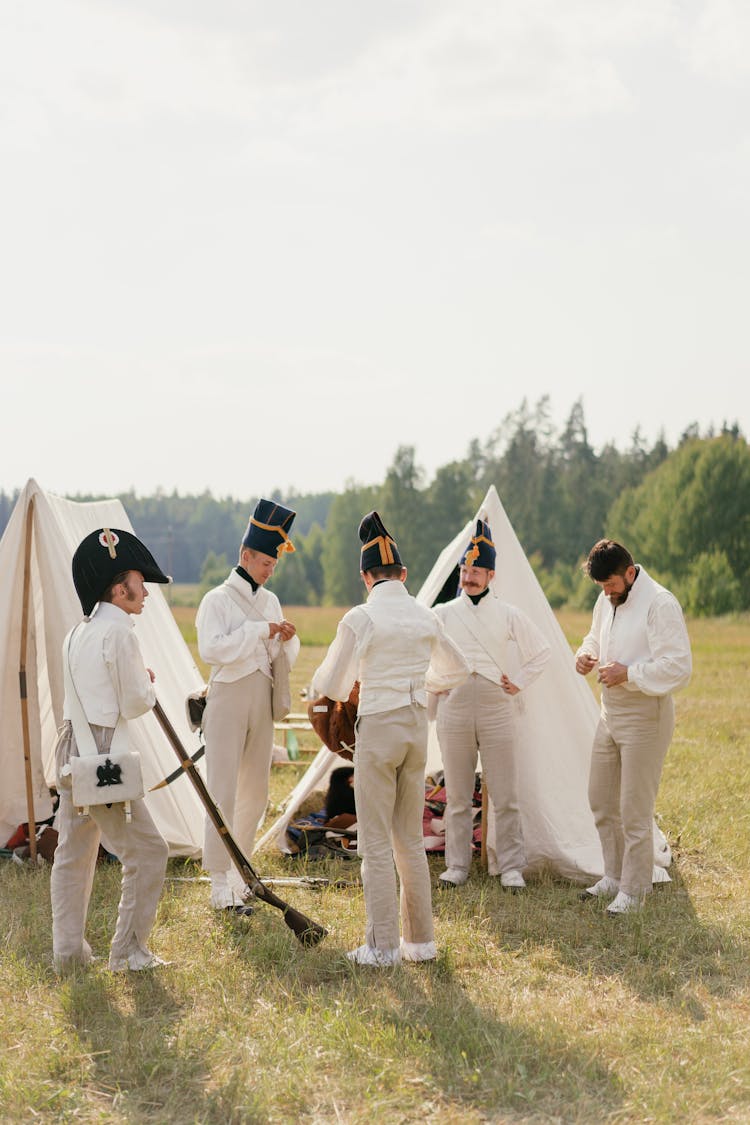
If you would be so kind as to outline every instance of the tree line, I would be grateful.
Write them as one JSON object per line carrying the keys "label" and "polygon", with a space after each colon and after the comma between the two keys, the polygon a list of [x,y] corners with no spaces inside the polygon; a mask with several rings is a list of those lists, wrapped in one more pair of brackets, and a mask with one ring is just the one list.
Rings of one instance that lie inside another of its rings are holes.
{"label": "tree line", "polygon": [[[473,440],[464,459],[442,465],[429,482],[412,446],[400,446],[380,485],[366,485],[348,479],[340,492],[295,495],[274,490],[271,497],[298,511],[292,536],[297,551],[284,556],[271,585],[284,604],[351,605],[361,600],[357,527],[363,513],[377,507],[409,567],[409,587],[416,592],[444,546],[473,515],[491,483],[495,485],[515,531],[553,607],[589,608],[597,592],[580,568],[591,545],[604,535],[622,540],[656,578],[671,587],[691,614],[718,614],[750,609],[750,449],[737,423],[701,433],[696,425],[689,426],[671,450],[662,435],[649,445],[637,429],[624,451],[609,443],[596,451],[589,441],[582,402],[575,402],[561,430],[551,423],[548,396],[531,405],[525,400],[483,441]],[[222,580],[237,558],[239,544],[256,499],[215,498],[210,492],[186,496],[159,491],[147,498],[128,493],[120,496],[135,529],[176,582],[199,584],[203,590]],[[0,530],[4,528],[16,497],[0,492]]]}

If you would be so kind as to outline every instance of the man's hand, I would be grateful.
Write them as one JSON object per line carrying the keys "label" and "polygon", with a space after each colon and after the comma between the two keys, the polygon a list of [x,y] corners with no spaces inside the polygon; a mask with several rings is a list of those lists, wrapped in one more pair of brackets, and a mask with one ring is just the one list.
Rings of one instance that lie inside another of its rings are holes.
{"label": "man's hand", "polygon": [[296,627],[289,621],[284,620],[280,623],[274,622],[269,622],[269,631],[270,639],[278,635],[283,642],[290,640],[296,634]]}
{"label": "man's hand", "polygon": [[501,687],[506,694],[513,695],[518,694],[521,689],[510,681],[510,680],[504,672],[501,677]]}
{"label": "man's hand", "polygon": [[611,687],[619,685],[627,681],[628,675],[628,670],[626,666],[618,662],[612,662],[600,667],[597,678],[604,686]]}
{"label": "man's hand", "polygon": [[149,676],[151,683],[154,683],[156,678],[155,674],[153,670],[149,668],[145,668]]}
{"label": "man's hand", "polygon": [[575,668],[578,673],[584,676],[590,673],[596,665],[597,661],[593,656],[584,653],[578,656],[576,660]]}

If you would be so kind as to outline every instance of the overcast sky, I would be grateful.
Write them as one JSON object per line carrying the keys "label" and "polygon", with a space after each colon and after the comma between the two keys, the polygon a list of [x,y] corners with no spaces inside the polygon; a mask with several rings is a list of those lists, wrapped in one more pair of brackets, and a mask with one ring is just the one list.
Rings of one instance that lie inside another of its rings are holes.
{"label": "overcast sky", "polygon": [[508,412],[548,394],[558,426],[582,397],[590,441],[627,447],[638,424],[649,442],[663,429],[671,445],[688,425],[736,421],[750,433],[748,298],[750,166],[750,4],[743,0],[276,0],[4,0],[0,15],[0,488],[13,489],[30,477],[58,493],[172,490],[252,497],[274,488],[314,491],[381,481],[399,444],[413,444],[428,475],[492,433]]}

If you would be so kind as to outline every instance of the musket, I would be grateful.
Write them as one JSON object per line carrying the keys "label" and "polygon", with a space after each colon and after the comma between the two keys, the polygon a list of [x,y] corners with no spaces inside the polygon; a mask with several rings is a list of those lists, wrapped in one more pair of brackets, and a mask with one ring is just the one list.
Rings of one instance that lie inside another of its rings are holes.
{"label": "musket", "polygon": [[325,928],[311,920],[277,896],[267,885],[262,882],[234,838],[219,808],[209,792],[192,759],[185,749],[176,731],[157,700],[154,707],[154,713],[166,736],[182,765],[182,770],[187,774],[232,860],[252,894],[268,905],[281,911],[286,924],[305,947],[313,947],[329,933]]}
{"label": "musket", "polygon": [[[308,876],[304,875],[287,877],[281,877],[264,875],[259,877],[266,887],[281,886],[297,886],[318,889],[328,888],[335,889],[358,889],[362,887],[361,880],[333,879],[321,876]],[[199,882],[210,883],[210,876],[169,876],[167,881],[192,883]],[[152,787],[151,792],[157,787]],[[1,853],[5,849],[0,849]]]}
{"label": "musket", "polygon": [[361,880],[330,879],[326,877],[310,876],[284,877],[272,877],[264,877],[264,881],[267,885],[276,886],[301,886],[316,889],[328,888],[333,889],[357,889],[362,887]]}

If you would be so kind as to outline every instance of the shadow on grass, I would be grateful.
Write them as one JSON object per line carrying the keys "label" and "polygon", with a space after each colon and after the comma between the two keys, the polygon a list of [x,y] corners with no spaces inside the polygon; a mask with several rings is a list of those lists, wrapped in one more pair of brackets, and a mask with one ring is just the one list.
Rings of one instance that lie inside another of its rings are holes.
{"label": "shadow on grass", "polygon": [[[532,883],[522,895],[507,895],[496,881],[481,873],[476,884],[483,889],[484,918],[500,950],[546,950],[564,968],[587,977],[606,979],[617,978],[642,1001],[669,1005],[697,1024],[706,1017],[698,993],[700,988],[717,997],[747,986],[750,943],[742,936],[699,919],[676,859],[669,870],[672,883],[658,885],[639,914],[612,917],[606,913],[606,901],[580,901],[581,888],[547,875]],[[440,895],[437,914],[448,918],[461,905]],[[732,983],[732,972],[736,973],[739,983]]]}
{"label": "shadow on grass", "polygon": [[334,934],[313,952],[304,950],[265,913],[249,928],[234,923],[227,926],[227,936],[252,975],[262,975],[273,964],[272,979],[267,979],[269,994],[279,993],[296,1012],[292,1020],[296,1035],[315,1044],[316,1065],[329,1074],[327,1093],[350,1122],[373,1120],[408,1122],[424,1120],[426,1104],[450,1114],[444,1120],[485,1119],[486,1113],[509,1115],[525,1120],[602,1120],[622,1107],[623,1090],[619,1078],[598,1060],[596,1050],[571,1046],[561,1026],[539,1030],[520,1019],[502,1019],[489,1005],[476,1003],[468,994],[446,954],[433,963],[380,969],[350,965]]}
{"label": "shadow on grass", "polygon": [[190,1026],[190,995],[177,1000],[175,978],[169,967],[146,973],[111,974],[96,970],[70,981],[62,1003],[77,1040],[77,1050],[86,1052],[92,1063],[85,1084],[90,1089],[109,1093],[111,1109],[123,1120],[145,1122],[200,1122],[204,1123],[261,1122],[268,1120],[260,1100],[246,1093],[234,1101],[213,1080],[210,1063],[210,1036],[204,1038],[198,1026]]}
{"label": "shadow on grass", "polygon": [[[361,890],[281,888],[282,897],[334,931],[319,948],[305,951],[273,910],[260,906],[250,923],[211,916],[204,892],[177,882],[164,894],[159,925],[170,935],[175,956],[182,941],[182,960],[176,968],[144,974],[111,975],[101,965],[70,978],[57,989],[71,1051],[59,1057],[55,1078],[66,1091],[70,1115],[90,1109],[99,1095],[118,1119],[163,1122],[263,1122],[320,1119],[337,1104],[348,1122],[424,1120],[430,1105],[439,1119],[476,1121],[491,1116],[527,1120],[601,1121],[622,1114],[626,1098],[621,1078],[607,1063],[595,1037],[574,1042],[563,1020],[527,1016],[521,997],[533,988],[548,989],[558,968],[594,981],[619,978],[638,998],[656,1004],[666,1003],[700,1023],[704,1014],[695,982],[719,995],[732,985],[721,965],[741,952],[736,936],[700,922],[676,866],[673,883],[655,894],[642,914],[621,919],[606,918],[599,904],[578,902],[580,888],[547,876],[515,896],[480,872],[463,889],[433,896],[442,953],[436,963],[387,970],[357,969],[346,960],[338,931],[353,929],[362,911]],[[117,901],[117,873],[96,875],[99,889],[92,904],[97,951],[105,949]],[[35,924],[45,927],[45,947],[23,945],[30,930],[13,930],[13,953],[49,973],[49,897],[36,895]],[[480,987],[485,964],[488,977],[502,960],[506,971],[493,989]],[[506,1003],[515,960],[521,998]],[[331,865],[327,873],[352,877],[351,866]],[[170,951],[163,932],[156,948]]]}
{"label": "shadow on grass", "polygon": [[394,1007],[390,1017],[399,1036],[407,1041],[417,1039],[423,1047],[416,1059],[430,1069],[432,1083],[439,1086],[449,1099],[485,1112],[516,1114],[524,1119],[601,1120],[617,1111],[623,1100],[622,1082],[596,1057],[596,1052],[571,1046],[563,1028],[550,1026],[543,1031],[521,1020],[500,1020],[491,1008],[474,1003],[454,977],[447,982],[443,973],[427,972],[420,988],[412,982],[398,1009]]}
{"label": "shadow on grass", "polygon": [[[120,882],[120,867],[104,865],[97,870],[87,923],[87,935],[98,957],[94,965],[57,976],[52,968],[49,869],[16,869],[2,872],[16,903],[4,935],[8,983],[35,996],[44,1032],[41,1038],[32,1028],[36,1049],[25,1051],[25,1068],[18,1073],[19,1101],[6,1106],[1,1090],[5,1076],[0,1069],[0,1117],[9,1123],[38,1117],[44,1120],[94,1120],[166,1123],[200,1122],[206,1125],[268,1121],[263,1097],[245,1089],[232,1101],[233,1079],[216,1083],[212,1072],[211,1045],[217,1033],[214,1013],[193,1015],[205,982],[201,975],[200,960],[210,958],[211,950],[195,949],[195,961],[182,973],[180,963],[151,971],[112,973],[107,969],[107,954],[117,910]],[[180,935],[184,945],[202,945],[211,919],[188,936]],[[188,902],[180,915],[173,907],[173,924],[184,927],[190,918]],[[178,900],[191,889],[186,883],[171,896]],[[162,934],[160,952],[169,957]],[[160,914],[171,912],[166,901]],[[16,1035],[24,1026],[16,1020]]]}

